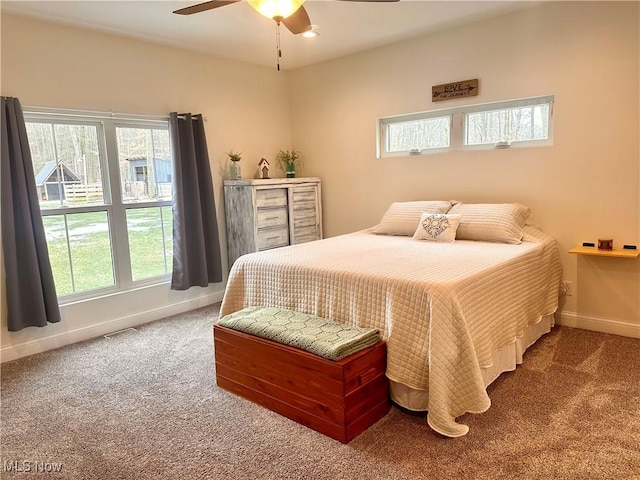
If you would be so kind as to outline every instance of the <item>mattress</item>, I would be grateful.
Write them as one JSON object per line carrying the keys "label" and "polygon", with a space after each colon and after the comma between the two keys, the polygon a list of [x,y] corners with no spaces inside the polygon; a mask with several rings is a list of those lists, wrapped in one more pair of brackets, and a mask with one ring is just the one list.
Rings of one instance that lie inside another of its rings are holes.
{"label": "mattress", "polygon": [[391,382],[416,391],[428,392],[428,424],[442,435],[453,437],[465,435],[469,427],[456,422],[456,417],[468,412],[479,413],[487,410],[490,404],[483,372],[493,365],[495,353],[521,339],[529,328],[557,309],[562,272],[555,239],[531,226],[526,226],[521,245],[457,240],[453,243],[416,241],[409,237],[377,235],[368,230],[317,241],[242,256],[233,264],[221,308],[221,316],[252,306],[270,306],[290,309],[361,327],[378,329],[387,344],[387,376]]}

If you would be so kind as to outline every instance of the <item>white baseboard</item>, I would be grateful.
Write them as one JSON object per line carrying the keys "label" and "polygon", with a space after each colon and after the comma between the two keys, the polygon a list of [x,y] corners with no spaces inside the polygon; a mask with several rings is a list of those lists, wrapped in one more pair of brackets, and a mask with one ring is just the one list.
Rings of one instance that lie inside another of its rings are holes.
{"label": "white baseboard", "polygon": [[133,327],[222,301],[225,292],[221,291],[186,300],[166,306],[160,307],[94,324],[45,337],[14,344],[4,347],[0,351],[0,358],[2,363],[38,353],[58,348],[67,345],[87,340],[128,328]]}
{"label": "white baseboard", "polygon": [[556,323],[560,325],[605,333],[613,334],[635,338],[640,338],[640,324],[636,324],[629,322],[589,316],[577,314],[576,312],[563,311],[560,315],[556,315]]}

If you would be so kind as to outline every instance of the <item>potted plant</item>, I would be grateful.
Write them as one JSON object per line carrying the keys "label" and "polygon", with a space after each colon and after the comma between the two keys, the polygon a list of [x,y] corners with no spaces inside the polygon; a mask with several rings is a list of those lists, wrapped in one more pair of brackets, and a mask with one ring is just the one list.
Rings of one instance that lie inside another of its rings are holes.
{"label": "potted plant", "polygon": [[228,152],[225,152],[231,162],[229,169],[230,175],[230,179],[234,180],[235,179],[240,179],[241,177],[240,167],[238,163],[241,159],[241,153],[236,153],[232,150]]}
{"label": "potted plant", "polygon": [[275,158],[286,173],[286,178],[294,178],[296,174],[296,165],[301,162],[301,155],[299,151],[292,149],[291,151],[287,150],[280,150]]}

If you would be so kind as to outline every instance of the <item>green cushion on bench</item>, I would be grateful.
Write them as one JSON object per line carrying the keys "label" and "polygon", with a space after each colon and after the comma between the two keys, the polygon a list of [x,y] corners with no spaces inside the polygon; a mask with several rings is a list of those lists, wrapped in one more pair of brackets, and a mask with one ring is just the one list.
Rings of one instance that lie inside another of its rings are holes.
{"label": "green cushion on bench", "polygon": [[338,323],[319,317],[290,310],[274,307],[258,307],[249,307],[225,316],[219,321],[219,325],[249,334],[308,351],[319,356],[332,360],[339,360],[377,343],[380,339],[379,331],[375,329],[357,327]]}

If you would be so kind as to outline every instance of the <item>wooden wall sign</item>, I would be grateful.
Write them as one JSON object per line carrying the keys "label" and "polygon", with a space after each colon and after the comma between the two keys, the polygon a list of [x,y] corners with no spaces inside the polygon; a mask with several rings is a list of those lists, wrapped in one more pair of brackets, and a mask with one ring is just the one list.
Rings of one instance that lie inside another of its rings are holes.
{"label": "wooden wall sign", "polygon": [[462,97],[473,96],[478,96],[478,79],[473,79],[464,81],[438,85],[432,87],[432,101],[439,101]]}

